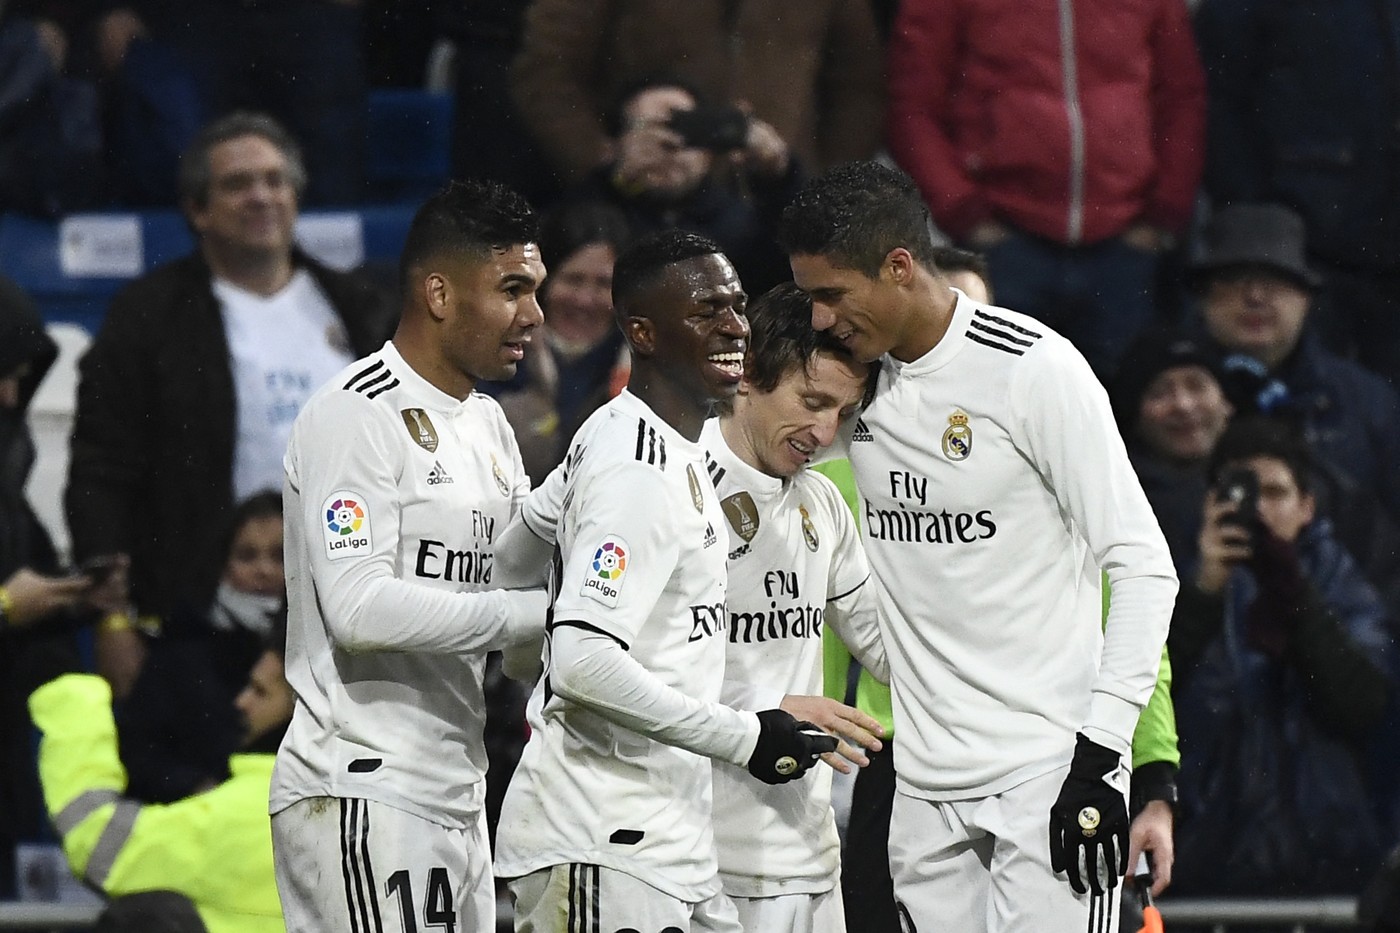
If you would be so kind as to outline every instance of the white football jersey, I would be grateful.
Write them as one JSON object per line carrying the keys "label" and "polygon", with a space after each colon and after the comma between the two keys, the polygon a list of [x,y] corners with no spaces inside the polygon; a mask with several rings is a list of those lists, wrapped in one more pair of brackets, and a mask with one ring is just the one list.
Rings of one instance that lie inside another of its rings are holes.
{"label": "white football jersey", "polygon": [[[777,707],[785,695],[822,695],[822,629],[830,622],[863,662],[877,670],[883,666],[873,585],[852,515],[835,486],[823,475],[805,470],[787,480],[767,475],[744,462],[728,448],[716,419],[709,420],[700,439],[712,456],[710,468],[728,527],[728,629],[723,700],[732,707],[756,711]],[[714,819],[721,879],[726,893],[745,898],[830,891],[839,881],[840,845],[831,804],[832,769],[818,764],[801,779],[782,785],[764,785],[737,765],[714,763],[715,808]]]}
{"label": "white football jersey", "polygon": [[492,584],[493,544],[530,488],[512,432],[495,400],[475,393],[462,402],[434,387],[409,367],[391,343],[348,367],[312,398],[296,420],[285,460],[285,550],[289,607],[286,671],[297,701],[272,779],[271,810],[274,814],[300,799],[321,795],[372,799],[453,828],[473,826],[483,799],[485,774],[483,672],[485,652],[514,643],[531,627],[543,627],[544,595],[484,591]]}
{"label": "white football jersey", "polygon": [[[593,414],[577,434],[564,466],[530,498],[562,495],[562,509],[551,502],[544,510],[551,518],[541,537],[557,536],[559,553],[550,631],[568,625],[604,633],[620,644],[651,677],[686,696],[718,706],[724,663],[725,538],[719,502],[707,475],[702,447],[682,437],[633,394],[626,391]],[[673,897],[694,903],[720,893],[711,821],[711,761],[695,753],[653,740],[553,692],[546,648],[546,668],[529,705],[530,738],[506,795],[497,837],[497,876],[517,877],[551,865],[572,862],[596,864],[624,872]]]}
{"label": "white football jersey", "polygon": [[[959,293],[949,329],[933,349],[908,365],[884,358],[874,401],[854,425],[847,448],[860,493],[861,530],[878,587],[892,678],[893,711],[901,739],[895,746],[895,765],[903,790],[929,799],[960,799],[996,793],[1069,762],[1076,730],[1126,754],[1138,715],[1153,689],[1177,584],[1162,533],[1126,455],[1105,392],[1078,351],[1065,339],[1027,315],[975,303]],[[1114,595],[1105,630],[1102,618],[1100,567],[1108,574]]]}

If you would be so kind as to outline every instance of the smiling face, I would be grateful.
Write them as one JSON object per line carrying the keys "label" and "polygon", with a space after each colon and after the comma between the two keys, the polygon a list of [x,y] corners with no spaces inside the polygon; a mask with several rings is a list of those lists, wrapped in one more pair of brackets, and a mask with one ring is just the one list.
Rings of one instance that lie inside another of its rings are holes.
{"label": "smiling face", "polygon": [[1257,509],[1260,521],[1280,539],[1286,542],[1294,542],[1316,516],[1316,501],[1314,496],[1300,487],[1292,471],[1285,462],[1274,457],[1261,455],[1248,458],[1242,463],[1256,474],[1259,484]]}
{"label": "smiling face", "polygon": [[426,285],[437,312],[443,316],[442,352],[453,369],[474,381],[510,379],[514,374],[534,331],[544,319],[536,294],[546,274],[537,244],[518,244],[502,250],[492,250],[487,257],[455,255],[437,264],[442,271],[428,274]]}
{"label": "smiling face", "polygon": [[220,254],[247,256],[279,256],[288,252],[293,242],[293,230],[297,215],[297,197],[287,156],[270,141],[261,135],[244,135],[216,144],[209,151],[210,182],[203,206],[186,205],[190,221],[206,248]]}
{"label": "smiling face", "polygon": [[594,243],[580,248],[569,255],[551,273],[544,304],[546,321],[552,332],[570,342],[589,345],[596,343],[612,331],[615,326],[611,293],[613,267],[616,257],[613,247],[605,243]]}
{"label": "smiling face", "polygon": [[1146,387],[1139,406],[1137,432],[1142,441],[1159,454],[1177,462],[1203,461],[1208,456],[1227,425],[1232,409],[1218,381],[1210,371],[1199,365],[1169,367],[1157,375]]}
{"label": "smiling face", "polygon": [[827,351],[819,351],[803,365],[789,368],[772,391],[762,392],[744,380],[734,403],[734,414],[725,419],[725,438],[740,459],[770,476],[789,478],[804,468],[816,453],[833,443],[841,423],[857,412],[865,390],[870,367]]}
{"label": "smiling face", "polygon": [[905,338],[906,321],[901,300],[901,290],[891,277],[889,259],[883,264],[878,275],[872,278],[855,269],[835,265],[827,256],[796,254],[790,257],[793,281],[813,299],[812,324],[815,329],[828,332],[839,341],[861,362],[873,362],[888,352],[906,362],[917,357],[921,352],[905,345],[910,342]]}
{"label": "smiling face", "polygon": [[721,254],[709,254],[678,262],[666,268],[655,284],[639,295],[635,306],[645,311],[650,333],[637,348],[647,355],[667,380],[682,387],[685,394],[700,405],[731,397],[738,391],[749,329],[745,313],[748,298],[730,261]]}

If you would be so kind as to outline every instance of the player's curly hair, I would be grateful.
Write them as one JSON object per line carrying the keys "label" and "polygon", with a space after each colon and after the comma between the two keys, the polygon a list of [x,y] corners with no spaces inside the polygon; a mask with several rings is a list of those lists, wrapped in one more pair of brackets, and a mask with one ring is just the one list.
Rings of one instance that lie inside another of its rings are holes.
{"label": "player's curly hair", "polygon": [[809,182],[783,212],[778,229],[778,242],[789,254],[823,256],[838,265],[856,270],[869,277],[876,277],[889,251],[901,247],[932,272],[936,266],[930,213],[913,181],[905,173],[875,161],[862,161],[841,166]]}
{"label": "player's curly hair", "polygon": [[400,285],[407,291],[410,280],[410,270],[439,253],[451,251],[484,257],[494,250],[504,250],[516,245],[538,242],[540,231],[539,218],[524,197],[512,189],[492,181],[463,180],[450,182],[430,197],[417,211],[411,223],[400,259]]}

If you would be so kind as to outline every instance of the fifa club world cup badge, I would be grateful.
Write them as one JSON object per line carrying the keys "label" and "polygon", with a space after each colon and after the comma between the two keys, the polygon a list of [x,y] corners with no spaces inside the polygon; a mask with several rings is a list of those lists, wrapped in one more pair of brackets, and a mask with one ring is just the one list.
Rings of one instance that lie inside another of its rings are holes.
{"label": "fifa club world cup badge", "polygon": [[799,505],[799,510],[803,535],[806,545],[811,552],[817,552],[819,545],[819,540],[813,523],[810,518],[809,512],[804,505]]}
{"label": "fifa club world cup badge", "polygon": [[945,431],[942,437],[942,451],[948,459],[954,461],[961,461],[967,459],[972,449],[973,437],[967,414],[959,410],[951,414],[948,418],[949,426]]}
{"label": "fifa club world cup badge", "polygon": [[756,506],[749,492],[743,491],[728,496],[721,502],[722,510],[737,534],[746,542],[752,541],[759,527],[760,521]]}
{"label": "fifa club world cup badge", "polygon": [[703,500],[702,489],[696,473],[692,464],[687,464],[686,470],[690,493],[692,498],[693,505],[697,511],[703,513]]}
{"label": "fifa club world cup badge", "polygon": [[426,411],[420,408],[401,409],[401,416],[412,439],[430,453],[435,452],[438,447],[439,439],[436,431]]}

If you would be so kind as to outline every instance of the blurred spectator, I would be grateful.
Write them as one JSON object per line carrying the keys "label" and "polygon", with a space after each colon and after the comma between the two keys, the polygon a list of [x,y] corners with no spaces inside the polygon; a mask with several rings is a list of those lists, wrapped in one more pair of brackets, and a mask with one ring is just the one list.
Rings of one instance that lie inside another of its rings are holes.
{"label": "blurred spectator", "polygon": [[209,788],[228,778],[228,757],[241,745],[243,734],[233,703],[247,680],[247,673],[264,649],[266,639],[285,601],[281,491],[266,491],[243,501],[235,509],[226,543],[226,563],[210,614],[193,618],[177,615],[167,620],[159,637],[150,643],[146,658],[129,696],[115,706],[122,761],[128,775],[127,796],[147,802],[171,802]]}
{"label": "blurred spectator", "polygon": [[516,435],[527,474],[536,485],[562,460],[568,444],[581,423],[625,384],[631,362],[613,312],[611,289],[613,263],[630,238],[626,217],[607,204],[583,201],[558,209],[546,218],[541,230],[540,249],[550,273],[540,292],[545,323],[536,333],[515,377],[507,383],[485,383],[480,388],[498,399]]}
{"label": "blurred spectator", "polygon": [[648,75],[672,70],[710,100],[747,106],[757,118],[771,125],[808,166],[824,167],[872,155],[880,145],[883,104],[880,43],[870,0],[812,0],[799,4],[773,0],[622,0],[534,0],[527,11],[522,49],[514,65],[514,100],[530,130],[569,182],[611,159],[605,112],[623,90]]}
{"label": "blurred spectator", "polygon": [[773,234],[779,214],[801,187],[805,175],[785,140],[766,122],[730,111],[732,122],[718,122],[689,131],[672,123],[680,114],[718,115],[697,89],[671,76],[649,76],[624,89],[608,114],[608,133],[612,143],[612,158],[567,192],[566,201],[600,201],[624,213],[635,237],[678,227],[714,239],[734,264],[747,291],[756,295],[791,277],[786,257],[777,247]]}
{"label": "blurred spectator", "polygon": [[[166,147],[165,170],[169,171],[170,157],[188,144],[201,116],[219,117],[241,108],[269,112],[285,124],[304,147],[309,175],[304,194],[308,204],[351,204],[363,196],[366,83],[361,0],[202,0],[193,3],[182,0],[103,0],[106,11],[96,24],[99,57],[108,75],[120,77],[117,132],[127,144],[124,154],[144,167],[161,167],[130,148],[140,144],[139,132],[143,126],[162,131],[154,140]],[[168,203],[170,189],[159,186],[173,178],[155,176],[144,191]]]}
{"label": "blurred spectator", "polygon": [[89,82],[70,77],[66,69],[70,44],[65,25],[52,19],[26,15],[0,6],[0,210],[18,210],[48,217],[93,206],[102,195],[102,139],[96,90]]}
{"label": "blurred spectator", "polygon": [[1215,214],[1204,232],[1202,254],[1196,262],[1205,330],[1225,353],[1226,387],[1237,409],[1270,412],[1297,420],[1319,460],[1318,494],[1335,525],[1337,536],[1362,566],[1367,578],[1380,588],[1393,613],[1400,608],[1400,420],[1400,397],[1381,377],[1325,349],[1307,324],[1319,277],[1306,261],[1303,221],[1292,211],[1277,205],[1235,205]]}
{"label": "blurred spectator", "polygon": [[53,676],[79,666],[73,628],[73,612],[116,603],[119,594],[96,588],[87,574],[64,572],[48,534],[35,515],[23,492],[36,456],[25,414],[36,390],[57,355],[56,345],[44,330],[38,311],[29,298],[8,280],[0,279],[0,898],[15,896],[14,848],[17,841],[41,839],[45,831],[40,792],[34,772],[33,738],[25,703],[29,691]]}
{"label": "blurred spectator", "polygon": [[1206,188],[1217,208],[1240,202],[1276,201],[1297,210],[1307,225],[1310,262],[1321,273],[1319,331],[1326,345],[1344,355],[1352,355],[1400,386],[1400,209],[1400,176],[1395,151],[1400,142],[1400,67],[1395,29],[1400,17],[1398,0],[1203,0],[1196,14],[1196,30],[1208,79],[1209,109]]}
{"label": "blurred spectator", "polygon": [[28,701],[34,722],[41,732],[39,764],[45,800],[74,874],[114,900],[97,928],[115,933],[149,933],[162,930],[196,933],[202,928],[188,914],[192,903],[206,933],[285,933],[273,872],[268,795],[275,753],[292,714],[293,694],[284,677],[280,628],[246,675],[246,684],[234,702],[242,723],[242,751],[229,760],[230,779],[207,791],[169,804],[146,805],[125,795],[125,775],[119,758],[109,684],[97,677],[72,673],[41,686]]}
{"label": "blurred spectator", "polygon": [[1072,340],[1103,379],[1111,374],[1124,348],[1153,315],[1157,257],[1189,223],[1204,156],[1205,84],[1183,0],[1153,0],[1125,5],[1117,0],[998,2],[991,0],[905,0],[896,19],[889,52],[889,147],[894,158],[917,182],[939,227],[959,243],[986,252],[999,302],[1036,316]]}
{"label": "blurred spectator", "polygon": [[1163,325],[1144,332],[1127,351],[1111,391],[1121,433],[1127,443],[1129,455],[1166,538],[1179,574],[1193,567],[1200,524],[1200,504],[1208,488],[1207,467],[1209,457],[1234,411],[1224,392],[1222,363],[1214,348],[1197,337]]}
{"label": "blurred spectator", "polygon": [[1211,461],[1212,490],[1203,501],[1199,570],[1184,580],[1169,636],[1177,674],[1176,704],[1181,738],[1181,815],[1176,886],[1182,895],[1285,896],[1358,893],[1384,852],[1379,832],[1382,795],[1393,793],[1393,775],[1383,788],[1371,783],[1368,762],[1373,744],[1394,740],[1377,730],[1394,687],[1391,670],[1392,641],[1384,629],[1382,602],[1318,513],[1311,456],[1306,442],[1283,422],[1241,417],[1224,433]]}
{"label": "blurred spectator", "polygon": [[[359,353],[381,345],[392,313],[383,297],[358,276],[328,270],[301,252],[294,243],[293,227],[305,174],[296,145],[276,123],[263,115],[233,114],[206,127],[181,163],[181,200],[198,240],[197,253],[162,266],[118,294],[81,366],[66,511],[76,557],[130,554],[133,608],[142,616],[203,615],[215,594],[225,561],[220,529],[227,528],[235,501],[282,482],[281,458],[293,419],[312,392]],[[140,662],[141,639],[114,617],[98,643],[99,659],[106,658],[118,697],[124,695]]]}

